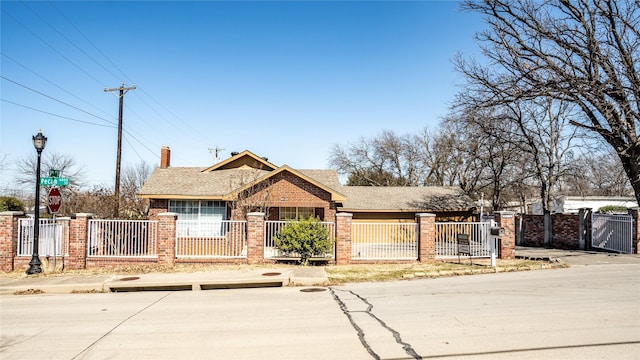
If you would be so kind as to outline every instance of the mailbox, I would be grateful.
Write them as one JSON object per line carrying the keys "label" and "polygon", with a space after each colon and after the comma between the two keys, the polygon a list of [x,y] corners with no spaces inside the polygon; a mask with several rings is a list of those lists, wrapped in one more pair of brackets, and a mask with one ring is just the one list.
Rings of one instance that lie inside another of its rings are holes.
{"label": "mailbox", "polygon": [[505,229],[501,227],[491,227],[490,232],[490,233],[492,236],[501,237],[505,235]]}

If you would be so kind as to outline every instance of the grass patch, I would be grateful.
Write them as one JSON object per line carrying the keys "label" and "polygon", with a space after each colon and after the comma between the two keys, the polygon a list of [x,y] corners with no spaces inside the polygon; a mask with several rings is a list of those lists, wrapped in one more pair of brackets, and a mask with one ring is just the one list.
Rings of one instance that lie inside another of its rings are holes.
{"label": "grass patch", "polygon": [[566,263],[530,260],[519,260],[498,260],[495,268],[491,267],[488,261],[482,260],[474,260],[473,263],[465,262],[441,262],[424,264],[420,263],[404,264],[357,264],[338,266],[329,266],[325,268],[330,285],[336,285],[353,282],[375,282],[395,280],[403,280],[419,278],[428,278],[450,276],[470,275],[501,272],[522,271],[567,267]]}

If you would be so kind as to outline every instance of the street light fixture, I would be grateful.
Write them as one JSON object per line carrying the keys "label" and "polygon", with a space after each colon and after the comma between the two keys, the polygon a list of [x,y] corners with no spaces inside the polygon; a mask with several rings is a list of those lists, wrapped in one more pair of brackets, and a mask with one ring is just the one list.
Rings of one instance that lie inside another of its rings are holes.
{"label": "street light fixture", "polygon": [[36,185],[35,194],[34,220],[33,235],[33,249],[32,258],[29,264],[30,265],[26,272],[29,275],[42,272],[40,259],[38,254],[39,236],[39,224],[40,202],[40,183],[41,161],[41,154],[45,146],[47,139],[39,129],[39,133],[33,137],[33,143],[37,153]]}

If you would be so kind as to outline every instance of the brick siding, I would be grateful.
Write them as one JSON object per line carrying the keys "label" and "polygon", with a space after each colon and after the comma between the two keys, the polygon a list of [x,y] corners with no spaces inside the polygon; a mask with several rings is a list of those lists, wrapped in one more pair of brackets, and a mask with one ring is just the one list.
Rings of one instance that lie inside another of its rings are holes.
{"label": "brick siding", "polygon": [[[561,249],[580,249],[579,239],[580,235],[579,217],[578,214],[551,214],[551,229],[552,235],[550,247]],[[527,214],[522,216],[523,236],[520,243],[521,246],[544,247],[544,215],[533,215]]]}

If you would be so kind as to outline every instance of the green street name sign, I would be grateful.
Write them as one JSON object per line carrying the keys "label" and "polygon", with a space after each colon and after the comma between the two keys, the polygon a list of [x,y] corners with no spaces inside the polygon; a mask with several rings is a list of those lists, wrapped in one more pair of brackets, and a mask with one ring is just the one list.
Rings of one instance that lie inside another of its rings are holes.
{"label": "green street name sign", "polygon": [[41,177],[40,180],[40,185],[43,186],[68,186],[70,182],[68,178],[48,177]]}

